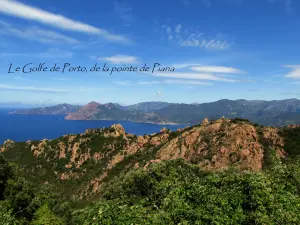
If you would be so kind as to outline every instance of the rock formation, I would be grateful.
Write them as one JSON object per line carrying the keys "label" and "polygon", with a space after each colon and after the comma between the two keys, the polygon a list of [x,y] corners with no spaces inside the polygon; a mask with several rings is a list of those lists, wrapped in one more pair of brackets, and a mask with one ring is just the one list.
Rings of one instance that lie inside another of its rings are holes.
{"label": "rock formation", "polygon": [[[264,159],[270,149],[275,150],[278,159],[288,157],[285,148],[285,139],[280,135],[281,128],[265,127],[258,127],[248,121],[242,120],[221,119],[209,122],[207,118],[199,125],[178,130],[173,132],[163,128],[159,133],[150,135],[138,136],[126,133],[121,124],[115,124],[108,128],[90,129],[79,135],[67,135],[55,140],[30,141],[26,143],[16,143],[10,140],[5,141],[1,148],[2,154],[14,153],[18,158],[20,164],[24,163],[23,158],[33,157],[36,161],[35,166],[31,163],[25,167],[31,172],[37,168],[42,171],[48,171],[49,176],[53,176],[57,179],[67,181],[73,179],[83,182],[72,195],[79,198],[85,198],[101,190],[102,185],[110,179],[112,174],[121,173],[130,169],[141,167],[147,169],[150,164],[159,162],[163,160],[183,159],[188,162],[209,170],[222,170],[232,167],[242,170],[261,170],[264,164]],[[295,129],[300,126],[295,125],[284,129]],[[42,184],[48,180],[40,180]]]}

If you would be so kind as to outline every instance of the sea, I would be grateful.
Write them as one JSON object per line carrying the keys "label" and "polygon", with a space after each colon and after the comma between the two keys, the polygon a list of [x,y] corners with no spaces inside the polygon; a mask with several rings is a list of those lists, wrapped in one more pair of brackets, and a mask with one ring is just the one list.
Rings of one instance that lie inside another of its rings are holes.
{"label": "sea", "polygon": [[67,134],[78,134],[83,132],[88,129],[108,127],[114,124],[121,124],[124,128],[126,132],[138,135],[150,134],[158,132],[165,127],[172,130],[176,130],[180,128],[186,127],[186,125],[163,125],[144,123],[139,123],[124,121],[106,120],[82,121],[64,120],[65,115],[19,115],[9,114],[7,113],[17,109],[0,109],[0,146],[5,140],[10,139],[16,142],[21,142],[29,140],[41,140],[45,138],[51,140]]}

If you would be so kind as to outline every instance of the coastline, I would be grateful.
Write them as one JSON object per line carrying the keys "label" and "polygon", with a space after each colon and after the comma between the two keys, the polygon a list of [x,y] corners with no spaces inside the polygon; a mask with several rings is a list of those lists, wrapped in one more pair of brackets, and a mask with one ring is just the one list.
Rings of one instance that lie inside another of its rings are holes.
{"label": "coastline", "polygon": [[40,115],[44,116],[59,115],[65,116],[64,119],[65,120],[67,120],[72,121],[70,120],[77,121],[110,121],[114,120],[119,121],[124,121],[128,122],[141,123],[153,124],[160,125],[185,125],[189,126],[193,124],[183,124],[172,122],[157,122],[145,121],[127,120],[122,120],[106,118],[107,119],[66,119],[66,117],[70,114],[55,114],[37,113],[29,113],[13,112],[9,112],[6,114],[11,115]]}
{"label": "coastline", "polygon": [[143,121],[129,120],[125,120],[109,119],[110,118],[104,119],[68,119],[64,118],[64,120],[71,121],[115,121],[113,120],[118,121],[130,122],[137,123],[144,123],[148,124],[163,125],[186,125],[188,126],[192,124],[182,124],[171,122],[159,122],[159,123],[148,121]]}

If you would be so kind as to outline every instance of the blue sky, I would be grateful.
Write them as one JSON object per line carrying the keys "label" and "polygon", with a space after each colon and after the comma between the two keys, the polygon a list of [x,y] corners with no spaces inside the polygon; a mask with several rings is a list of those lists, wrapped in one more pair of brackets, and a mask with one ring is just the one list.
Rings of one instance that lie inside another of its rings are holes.
{"label": "blue sky", "polygon": [[[83,1],[59,0],[26,0],[20,1],[0,0],[0,102],[19,102],[31,104],[52,104],[61,103],[84,104],[94,100],[101,103],[112,102],[127,104],[145,101],[161,101],[190,103],[215,101],[221,99],[262,99],[267,100],[293,98],[300,98],[300,86],[300,1],[292,0],[143,0],[87,0]],[[150,67],[157,62],[163,67],[175,67],[175,72],[158,72],[153,73],[135,72],[121,72],[110,74],[102,72],[95,73],[87,72],[60,73],[60,72],[8,73],[9,67],[22,67],[29,62],[36,67],[40,62],[50,67],[56,63],[61,66],[69,62],[73,67],[80,66],[90,68],[97,64],[101,67],[105,62],[109,67],[134,66],[142,67],[146,62]]]}

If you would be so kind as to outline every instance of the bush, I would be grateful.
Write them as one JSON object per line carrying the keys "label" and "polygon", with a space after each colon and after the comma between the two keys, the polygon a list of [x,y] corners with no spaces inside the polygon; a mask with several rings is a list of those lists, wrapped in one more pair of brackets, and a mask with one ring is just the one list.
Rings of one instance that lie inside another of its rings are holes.
{"label": "bush", "polygon": [[34,218],[32,222],[30,223],[33,225],[63,225],[64,223],[61,219],[56,216],[49,208],[47,204],[45,204],[37,210],[34,216]]}
{"label": "bush", "polygon": [[230,170],[222,172],[206,172],[194,166],[186,164],[181,160],[175,160],[152,165],[148,172],[140,170],[130,172],[125,176],[114,180],[106,190],[101,201],[80,211],[76,211],[76,224],[112,224],[112,220],[116,224],[233,224],[300,224],[300,200],[298,187],[300,183],[299,165],[293,167],[279,164],[265,172],[241,172],[234,170]]}

